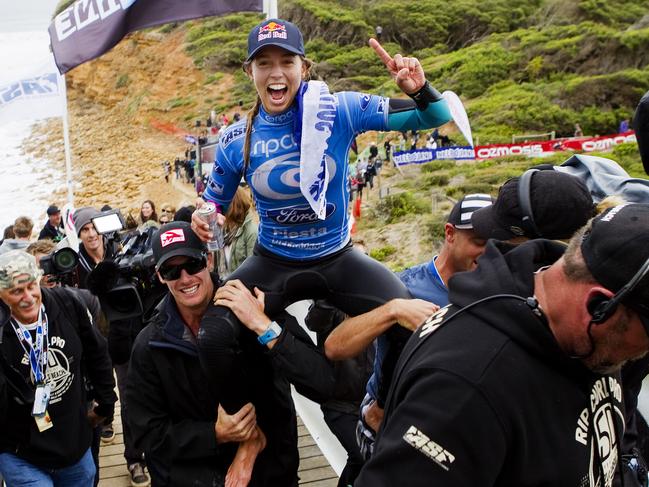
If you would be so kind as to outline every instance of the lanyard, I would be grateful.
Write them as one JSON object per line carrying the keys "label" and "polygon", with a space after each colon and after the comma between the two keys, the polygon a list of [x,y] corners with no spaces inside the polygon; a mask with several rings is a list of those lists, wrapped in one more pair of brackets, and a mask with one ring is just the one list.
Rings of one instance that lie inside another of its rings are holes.
{"label": "lanyard", "polygon": [[11,321],[14,330],[23,349],[29,357],[31,370],[36,384],[43,384],[45,381],[45,373],[47,365],[48,331],[48,320],[42,305],[41,307],[37,324],[35,340],[32,342],[31,334],[25,327],[13,319]]}

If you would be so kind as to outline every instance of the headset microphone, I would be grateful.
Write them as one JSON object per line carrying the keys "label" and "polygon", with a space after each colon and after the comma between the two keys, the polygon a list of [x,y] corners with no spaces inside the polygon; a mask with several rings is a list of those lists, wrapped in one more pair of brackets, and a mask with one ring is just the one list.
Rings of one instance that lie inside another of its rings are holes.
{"label": "headset microphone", "polygon": [[639,283],[649,272],[649,259],[647,259],[632,278],[617,292],[609,299],[604,294],[599,294],[593,297],[587,304],[587,308],[592,317],[591,322],[595,324],[600,324],[604,322],[614,314],[619,303],[629,294],[630,294]]}
{"label": "headset microphone", "polygon": [[647,259],[632,278],[615,294],[609,298],[603,294],[599,293],[592,297],[587,304],[587,309],[591,316],[591,319],[588,325],[587,334],[590,344],[590,351],[586,354],[574,355],[570,358],[581,359],[588,358],[595,351],[595,344],[591,334],[592,326],[601,324],[610,318],[615,312],[621,300],[629,294],[649,272],[649,259]]}

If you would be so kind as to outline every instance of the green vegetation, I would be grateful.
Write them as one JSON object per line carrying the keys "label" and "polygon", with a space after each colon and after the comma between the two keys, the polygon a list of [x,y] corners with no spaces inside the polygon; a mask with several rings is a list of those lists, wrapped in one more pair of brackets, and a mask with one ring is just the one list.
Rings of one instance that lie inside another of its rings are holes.
{"label": "green vegetation", "polygon": [[211,74],[206,78],[205,83],[206,84],[210,84],[217,83],[222,80],[224,76],[225,76],[223,72],[216,72],[212,74]]}
{"label": "green vegetation", "polygon": [[[297,23],[304,34],[307,56],[315,62],[314,75],[327,81],[334,91],[361,90],[390,96],[399,95],[381,62],[366,43],[378,24],[384,29],[380,40],[389,52],[419,56],[431,83],[441,91],[451,89],[461,96],[467,107],[474,134],[483,143],[509,142],[514,134],[556,131],[558,136],[571,136],[578,121],[587,135],[614,133],[621,118],[630,118],[641,95],[649,89],[649,0],[469,0],[450,2],[439,0],[284,0],[280,6],[280,16]],[[207,83],[219,83],[221,72],[235,73],[235,85],[230,95],[233,100],[250,104],[255,100],[249,82],[239,68],[244,58],[247,32],[262,18],[259,14],[240,13],[181,24],[187,31],[187,50],[197,64],[208,72]]]}
{"label": "green vegetation", "polygon": [[430,211],[427,200],[416,196],[411,191],[405,191],[395,195],[391,195],[384,198],[378,203],[373,210],[373,219],[389,224],[397,221],[410,214],[421,214]]}
{"label": "green vegetation", "polygon": [[390,256],[396,253],[397,249],[394,246],[388,245],[382,247],[370,250],[369,255],[373,258],[379,261],[384,261]]}
{"label": "green vegetation", "polygon": [[116,89],[119,89],[128,86],[129,82],[129,78],[128,74],[123,74],[118,77],[118,78],[115,85]]}
{"label": "green vegetation", "polygon": [[167,105],[167,109],[172,109],[180,107],[189,106],[194,104],[193,98],[189,97],[185,97],[183,98],[175,98],[169,101]]}

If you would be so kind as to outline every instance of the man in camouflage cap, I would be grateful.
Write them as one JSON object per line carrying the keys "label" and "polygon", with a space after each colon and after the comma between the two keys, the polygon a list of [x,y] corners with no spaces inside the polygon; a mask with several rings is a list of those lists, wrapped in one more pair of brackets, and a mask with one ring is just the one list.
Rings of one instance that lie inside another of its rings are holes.
{"label": "man in camouflage cap", "polygon": [[[96,469],[90,452],[91,428],[113,415],[116,398],[111,366],[105,339],[97,332],[87,308],[73,291],[62,287],[43,290],[39,284],[42,273],[33,256],[21,250],[14,250],[0,255],[0,432],[0,473],[9,486],[29,482],[35,485],[64,485],[93,486]],[[93,398],[97,405],[86,414],[87,397],[84,382],[85,378],[92,383],[94,390]]]}
{"label": "man in camouflage cap", "polygon": [[27,253],[19,250],[15,250],[0,255],[0,289],[9,289],[22,283],[36,281],[37,285],[43,273],[37,265],[34,257]]}

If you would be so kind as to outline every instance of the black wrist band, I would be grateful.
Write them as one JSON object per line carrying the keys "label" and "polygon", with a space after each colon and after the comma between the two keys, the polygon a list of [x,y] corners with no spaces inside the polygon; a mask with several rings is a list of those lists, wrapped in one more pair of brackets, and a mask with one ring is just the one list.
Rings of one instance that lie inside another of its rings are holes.
{"label": "black wrist band", "polygon": [[441,94],[437,90],[432,87],[428,81],[426,81],[422,88],[416,92],[408,95],[411,98],[415,101],[416,105],[419,110],[424,110],[428,107],[429,103],[433,103],[442,99]]}

